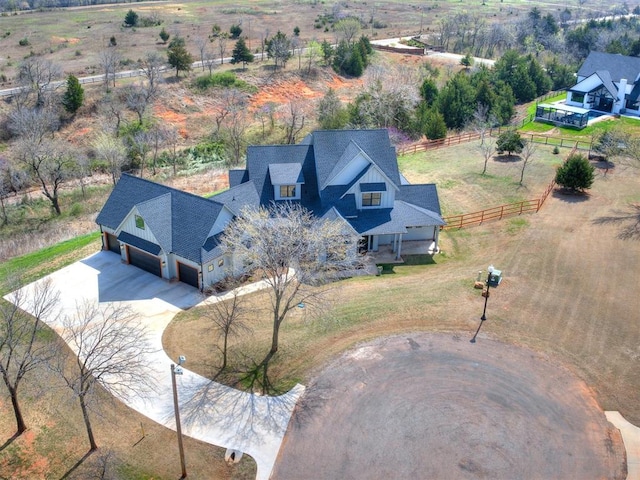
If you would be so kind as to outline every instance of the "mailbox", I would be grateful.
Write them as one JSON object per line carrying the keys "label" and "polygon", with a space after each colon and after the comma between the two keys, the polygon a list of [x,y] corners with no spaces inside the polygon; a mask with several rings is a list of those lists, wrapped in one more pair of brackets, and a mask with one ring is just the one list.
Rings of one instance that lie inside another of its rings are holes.
{"label": "mailbox", "polygon": [[496,287],[501,283],[502,279],[502,273],[501,271],[491,267],[489,269],[488,279],[487,282],[488,282],[488,286],[491,287],[495,288]]}

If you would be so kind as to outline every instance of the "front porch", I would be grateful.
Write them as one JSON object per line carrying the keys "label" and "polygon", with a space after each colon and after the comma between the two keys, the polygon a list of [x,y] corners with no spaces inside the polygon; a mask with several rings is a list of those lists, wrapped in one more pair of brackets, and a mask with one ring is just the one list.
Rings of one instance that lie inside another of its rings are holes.
{"label": "front porch", "polygon": [[399,257],[393,248],[393,244],[389,245],[380,245],[378,251],[371,251],[367,253],[376,264],[403,264],[405,261],[402,256],[419,255],[435,255],[438,251],[436,240],[416,240],[414,241],[402,241],[401,253]]}

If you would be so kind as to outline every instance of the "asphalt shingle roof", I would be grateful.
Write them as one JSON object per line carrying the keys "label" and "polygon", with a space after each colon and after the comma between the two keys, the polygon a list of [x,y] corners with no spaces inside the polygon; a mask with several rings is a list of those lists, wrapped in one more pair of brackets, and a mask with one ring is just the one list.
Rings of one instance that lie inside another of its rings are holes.
{"label": "asphalt shingle roof", "polygon": [[157,255],[161,252],[161,246],[154,243],[133,235],[126,232],[122,232],[117,236],[118,240],[144,251],[149,253],[153,255]]}
{"label": "asphalt shingle roof", "polygon": [[396,195],[396,201],[401,200],[418,206],[435,213],[439,216],[441,215],[441,210],[436,185],[434,184],[418,184],[414,185],[402,185]]}
{"label": "asphalt shingle roof", "polygon": [[610,78],[613,82],[618,82],[624,78],[630,83],[634,83],[640,72],[640,57],[634,57],[602,52],[591,52],[588,56],[577,73],[578,76],[587,77],[598,71],[604,70],[609,72]]}
{"label": "asphalt shingle roof", "polygon": [[305,183],[303,174],[302,173],[302,164],[298,163],[278,163],[276,164],[270,164],[268,167],[270,179],[273,185],[289,185]]}
{"label": "asphalt shingle roof", "polygon": [[223,204],[237,217],[243,208],[247,206],[258,206],[261,202],[253,182],[247,182],[234,187],[233,187],[210,198],[210,199]]}
{"label": "asphalt shingle roof", "polygon": [[390,143],[387,129],[374,129],[372,130],[322,130],[313,132],[312,137],[313,147],[317,165],[319,185],[325,185],[330,179],[336,165],[352,142],[368,156],[389,178],[396,185],[400,185],[400,180],[395,149]]}
{"label": "asphalt shingle roof", "polygon": [[275,200],[273,186],[269,173],[269,164],[292,164],[297,163],[302,165],[302,172],[305,182],[302,188],[301,203],[306,206],[318,202],[318,194],[313,151],[310,145],[300,145],[293,145],[250,146],[247,150],[247,168],[249,181],[254,183],[261,205],[268,205]]}
{"label": "asphalt shingle roof", "polygon": [[386,183],[382,182],[378,182],[374,183],[362,183],[360,184],[360,188],[361,192],[382,192],[387,190],[386,187]]}
{"label": "asphalt shingle roof", "polygon": [[199,263],[201,259],[201,248],[207,240],[210,232],[223,207],[219,202],[194,195],[137,177],[123,174],[97,218],[96,223],[116,230],[135,205],[137,206],[147,226],[161,244],[170,245],[170,251],[182,257]]}

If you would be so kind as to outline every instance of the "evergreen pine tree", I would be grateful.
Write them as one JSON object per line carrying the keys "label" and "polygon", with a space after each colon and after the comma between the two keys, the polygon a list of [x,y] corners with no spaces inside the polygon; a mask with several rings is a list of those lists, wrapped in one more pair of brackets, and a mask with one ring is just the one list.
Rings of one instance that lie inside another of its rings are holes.
{"label": "evergreen pine tree", "polygon": [[73,114],[82,106],[84,99],[84,91],[77,77],[73,75],[69,75],[67,79],[67,88],[63,96],[62,103],[66,111]]}

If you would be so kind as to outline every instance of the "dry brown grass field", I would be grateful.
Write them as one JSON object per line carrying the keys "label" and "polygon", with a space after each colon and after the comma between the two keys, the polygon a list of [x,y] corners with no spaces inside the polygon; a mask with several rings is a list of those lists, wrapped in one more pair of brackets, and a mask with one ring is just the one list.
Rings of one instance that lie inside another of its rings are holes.
{"label": "dry brown grass field", "polygon": [[[587,196],[570,196],[554,191],[539,213],[504,220],[462,230],[445,231],[441,238],[442,252],[422,264],[396,266],[392,274],[351,279],[332,286],[321,316],[299,309],[284,323],[277,360],[270,369],[272,380],[283,390],[296,382],[306,383],[332,357],[357,343],[381,336],[416,330],[457,332],[471,338],[479,323],[484,300],[473,286],[478,271],[492,264],[505,272],[501,287],[491,292],[487,317],[479,338],[488,337],[531,348],[566,365],[590,386],[603,410],[618,410],[631,421],[640,424],[640,378],[636,373],[640,354],[640,326],[636,320],[640,302],[636,293],[640,268],[640,235],[637,205],[640,199],[637,189],[640,170],[621,166],[606,175],[598,169],[594,186]],[[496,179],[483,189],[478,174],[482,161],[468,153],[457,158],[468,167],[466,177],[457,173],[447,179],[448,165],[441,163],[439,182],[450,182],[451,186],[440,190],[442,202],[454,209],[481,201],[477,208],[492,207],[491,198],[504,198],[505,193],[491,196],[492,185],[502,184],[504,191],[520,189],[511,164],[491,161],[488,169]],[[179,315],[165,333],[164,342],[170,355],[187,354],[194,369],[211,376],[218,361],[211,328],[196,309]],[[265,293],[251,297],[253,336],[235,340],[231,348],[237,365],[248,357],[258,361],[268,351],[270,324],[264,305],[268,303]],[[554,167],[541,161],[539,174],[529,178],[527,196],[537,196],[553,175]],[[440,156],[456,157],[456,151],[421,153],[423,163],[438,163]],[[415,170],[404,169],[406,176],[418,175]],[[468,144],[457,152],[470,152]]]}
{"label": "dry brown grass field", "polygon": [[[80,76],[100,74],[99,52],[108,47],[111,37],[115,36],[118,49],[126,61],[135,62],[149,51],[164,51],[166,46],[161,43],[158,34],[163,27],[172,35],[180,35],[186,39],[188,48],[196,55],[195,39],[208,37],[213,24],[218,24],[224,32],[233,24],[240,24],[252,50],[258,49],[261,37],[267,32],[271,35],[280,30],[292,36],[294,26],[300,27],[302,39],[335,39],[332,31],[313,27],[317,17],[331,13],[335,2],[322,2],[298,0],[240,0],[236,2],[191,0],[180,2],[144,2],[69,8],[49,11],[23,12],[0,17],[0,73],[8,77],[1,88],[13,86],[16,68],[20,61],[33,52],[63,65],[65,74]],[[499,3],[474,0],[463,3],[449,0],[425,5],[421,9],[418,4],[396,0],[387,0],[380,2],[354,1],[342,2],[342,12],[362,19],[368,26],[372,16],[383,28],[369,28],[365,31],[372,39],[403,36],[434,31],[440,18],[457,13],[480,13],[489,21],[512,22],[536,5],[541,11],[555,11],[565,8],[550,0],[539,0],[533,3],[520,0],[506,0]],[[142,17],[154,17],[162,21],[161,26],[130,28],[123,27],[124,16],[129,9],[133,9]],[[599,0],[589,0],[578,5],[573,12],[574,18],[602,14],[612,6]],[[19,42],[26,39],[29,45],[20,46]],[[227,56],[233,47],[230,41]]]}

